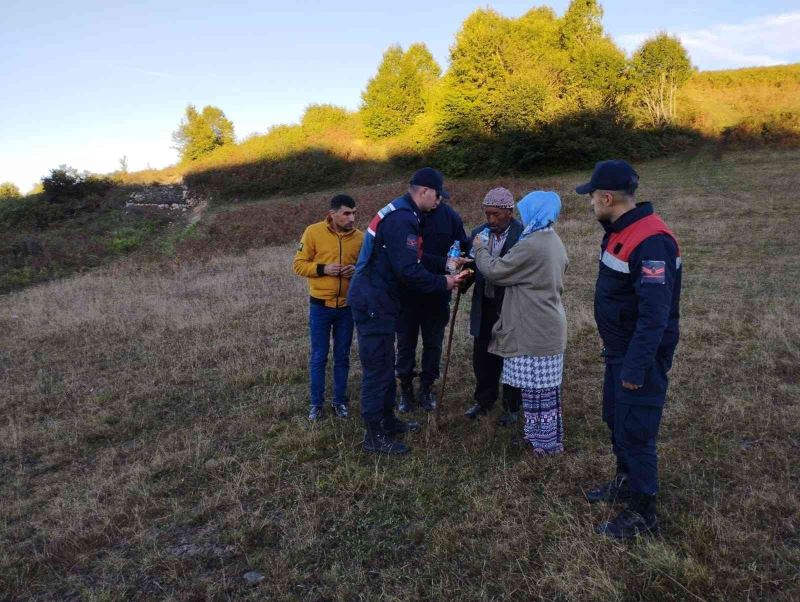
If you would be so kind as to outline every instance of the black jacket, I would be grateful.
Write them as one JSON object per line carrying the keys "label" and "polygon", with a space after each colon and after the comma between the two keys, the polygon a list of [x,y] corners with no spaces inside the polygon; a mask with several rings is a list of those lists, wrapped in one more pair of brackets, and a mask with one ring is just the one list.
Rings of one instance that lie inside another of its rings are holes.
{"label": "black jacket", "polygon": [[[481,316],[485,286],[485,280],[478,270],[476,269],[470,317],[470,335],[477,338],[480,334]],[[500,256],[505,255],[517,242],[524,228],[521,222],[516,219],[512,219],[504,246],[501,250]],[[504,287],[499,286],[495,286],[494,291],[496,303],[499,311],[502,301],[504,291]],[[489,226],[485,223],[472,230],[469,240],[471,247],[471,242],[477,234]]]}
{"label": "black jacket", "polygon": [[676,239],[654,212],[651,203],[641,203],[613,223],[601,222],[606,232],[601,245],[601,255],[594,302],[595,317],[599,333],[603,341],[606,362],[622,364],[621,379],[634,384],[643,384],[645,374],[658,354],[668,370],[679,338],[679,310],[682,274],[680,251]]}
{"label": "black jacket", "polygon": [[[429,271],[435,274],[446,275],[446,263],[448,251],[455,240],[460,242],[462,253],[471,250],[471,240],[466,235],[461,217],[453,208],[443,202],[435,209],[421,215],[420,231],[423,241],[422,245],[423,253],[421,260],[422,265]],[[423,293],[409,287],[402,287],[401,295],[405,303],[437,304],[448,304],[450,300],[450,291],[443,292]]]}
{"label": "black jacket", "polygon": [[393,211],[380,220],[377,215],[371,223],[368,232],[376,230],[373,244],[363,244],[359,264],[364,264],[363,269],[357,271],[351,282],[346,301],[353,311],[354,319],[363,333],[394,333],[401,300],[401,289],[406,288],[422,293],[446,292],[447,284],[444,276],[430,273],[421,262],[420,212],[409,194],[392,201]]}

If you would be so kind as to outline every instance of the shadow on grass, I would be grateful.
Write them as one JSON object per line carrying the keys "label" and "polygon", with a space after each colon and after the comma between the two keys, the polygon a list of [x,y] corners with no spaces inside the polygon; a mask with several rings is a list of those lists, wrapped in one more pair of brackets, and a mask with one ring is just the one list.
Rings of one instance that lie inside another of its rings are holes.
{"label": "shadow on grass", "polygon": [[448,124],[428,146],[415,151],[401,150],[393,152],[385,161],[354,159],[327,148],[311,148],[279,158],[255,158],[250,162],[188,172],[183,179],[193,191],[209,195],[218,200],[238,200],[268,195],[316,191],[344,184],[374,183],[425,165],[434,165],[449,177],[491,175],[537,174],[581,167],[609,157],[620,157],[635,160],[658,157],[700,146],[707,140],[699,132],[686,128],[641,129],[615,111],[582,111],[530,130],[522,129],[485,133],[465,120],[450,120]]}
{"label": "shadow on grass", "polygon": [[577,111],[536,127],[487,131],[465,116],[450,117],[436,132],[435,138],[415,147],[397,147],[383,161],[351,157],[348,151],[337,151],[322,145],[276,158],[258,158],[240,164],[190,170],[183,179],[193,189],[223,201],[322,190],[338,185],[376,183],[425,165],[433,165],[450,177],[509,175],[538,175],[590,166],[597,161],[614,157],[637,161],[693,151],[712,146],[718,155],[726,150],[768,147],[793,148],[800,146],[800,115],[790,112],[747,119],[715,136],[684,126],[649,128],[638,127],[630,117],[617,109]]}
{"label": "shadow on grass", "polygon": [[[636,161],[682,153],[688,157],[710,147],[718,158],[728,149],[771,147],[786,148],[800,147],[800,115],[789,113],[748,120],[726,130],[718,139],[684,127],[649,129],[637,128],[631,119],[614,110],[577,112],[536,128],[484,132],[467,118],[450,118],[427,147],[413,151],[397,150],[383,161],[358,158],[327,148],[311,148],[275,159],[255,158],[249,162],[193,171],[184,174],[184,182],[195,196],[210,198],[216,203],[327,190],[337,186],[348,187],[404,180],[416,168],[433,164],[449,178],[537,176],[590,167],[596,161],[613,157]],[[103,178],[90,179],[67,195],[33,195],[21,200],[0,200],[0,232],[7,233],[0,245],[0,293],[98,265],[155,241],[170,219],[160,215],[138,216],[121,211],[130,195],[143,186],[122,185]],[[323,201],[310,195],[231,214],[220,214],[198,235],[165,242],[161,255],[206,256],[296,240],[299,221],[307,224],[320,218]],[[363,190],[357,199],[362,217],[368,216],[403,189],[391,190]]]}

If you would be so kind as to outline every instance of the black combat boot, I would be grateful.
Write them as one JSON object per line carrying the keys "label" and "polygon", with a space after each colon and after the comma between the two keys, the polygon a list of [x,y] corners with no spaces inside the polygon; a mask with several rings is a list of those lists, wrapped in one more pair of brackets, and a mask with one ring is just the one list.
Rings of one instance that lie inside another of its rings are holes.
{"label": "black combat boot", "polygon": [[497,424],[503,427],[508,427],[514,425],[518,420],[518,412],[512,412],[506,409],[498,419]]}
{"label": "black combat boot", "polygon": [[413,412],[416,403],[414,396],[413,383],[400,383],[400,391],[399,400],[397,407],[398,412],[403,413]]}
{"label": "black combat boot", "polygon": [[620,502],[629,500],[631,495],[627,474],[618,472],[612,480],[597,488],[584,492],[585,497],[589,503],[596,503],[602,501],[610,503]]}
{"label": "black combat boot", "polygon": [[465,412],[465,416],[472,421],[488,414],[489,410],[478,403],[476,403]]}
{"label": "black combat boot", "polygon": [[436,408],[437,400],[431,386],[423,384],[421,388],[421,392],[420,405],[425,411],[431,411]]}
{"label": "black combat boot", "polygon": [[641,536],[659,534],[659,525],[655,510],[655,496],[631,493],[629,505],[613,519],[609,521],[605,521],[596,527],[596,532],[618,540],[626,540]]}
{"label": "black combat boot", "polygon": [[392,440],[384,431],[380,423],[367,423],[362,447],[363,451],[371,453],[377,453],[389,455],[401,455],[409,452],[409,448],[401,442]]}
{"label": "black combat boot", "polygon": [[409,432],[417,432],[421,430],[421,426],[419,422],[411,420],[407,421],[400,420],[392,413],[384,418],[381,423],[382,430],[389,438]]}

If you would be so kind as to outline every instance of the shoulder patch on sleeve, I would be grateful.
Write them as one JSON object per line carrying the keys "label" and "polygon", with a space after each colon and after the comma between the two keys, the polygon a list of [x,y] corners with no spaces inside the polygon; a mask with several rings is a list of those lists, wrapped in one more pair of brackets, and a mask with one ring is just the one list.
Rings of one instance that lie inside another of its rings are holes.
{"label": "shoulder patch on sleeve", "polygon": [[655,260],[642,260],[641,277],[641,284],[664,284],[666,271],[665,268],[665,261]]}
{"label": "shoulder patch on sleeve", "polygon": [[407,248],[415,250],[418,248],[418,237],[415,235],[411,234],[407,236],[406,243]]}
{"label": "shoulder patch on sleeve", "polygon": [[297,250],[298,252],[302,252],[304,247],[304,244],[301,240],[298,244]]}

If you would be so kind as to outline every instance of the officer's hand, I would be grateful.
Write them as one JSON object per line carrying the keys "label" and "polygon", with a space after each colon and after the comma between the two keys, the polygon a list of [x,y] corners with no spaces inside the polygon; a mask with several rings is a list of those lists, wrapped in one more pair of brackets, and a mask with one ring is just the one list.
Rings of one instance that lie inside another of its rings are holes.
{"label": "officer's hand", "polygon": [[455,261],[456,269],[460,270],[463,266],[472,261],[469,257],[459,257],[454,260]]}
{"label": "officer's hand", "polygon": [[341,264],[327,264],[324,268],[324,274],[331,276],[336,276],[340,275],[342,268]]}
{"label": "officer's hand", "polygon": [[462,280],[459,275],[446,275],[447,285],[447,290],[450,291],[454,289],[455,287],[459,285]]}
{"label": "officer's hand", "polygon": [[463,293],[467,291],[473,282],[475,273],[473,269],[468,268],[463,270],[458,274],[460,278],[459,285],[459,290]]}
{"label": "officer's hand", "polygon": [[355,266],[353,265],[345,265],[341,267],[341,271],[340,273],[342,277],[349,278],[354,274],[355,270]]}
{"label": "officer's hand", "polygon": [[635,390],[639,389],[643,386],[641,385],[634,384],[623,380],[622,383],[623,388],[630,390]]}

